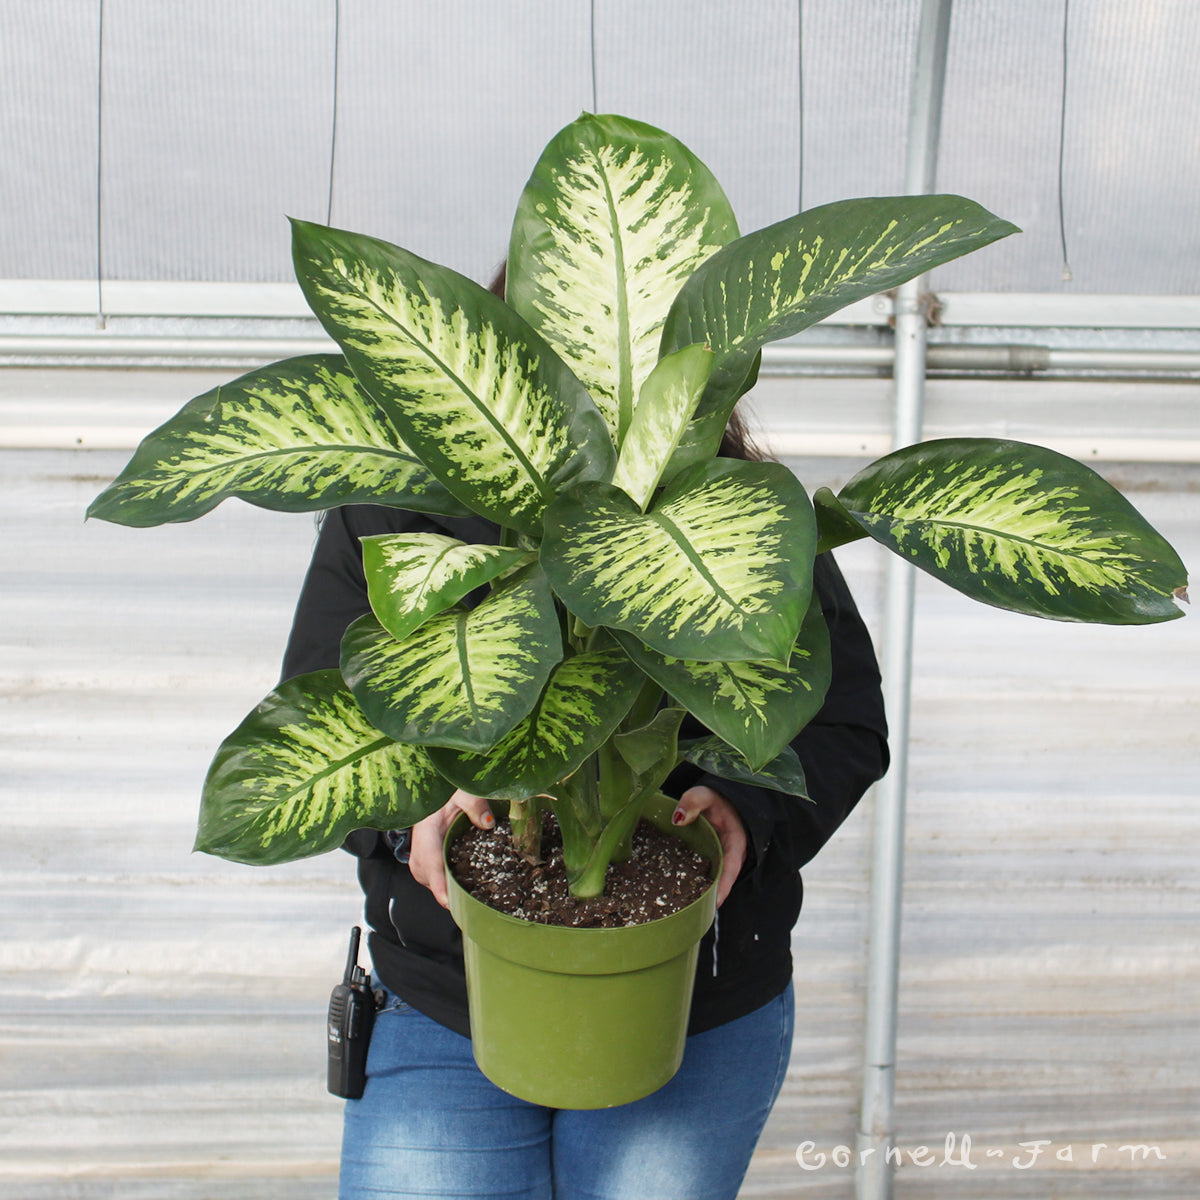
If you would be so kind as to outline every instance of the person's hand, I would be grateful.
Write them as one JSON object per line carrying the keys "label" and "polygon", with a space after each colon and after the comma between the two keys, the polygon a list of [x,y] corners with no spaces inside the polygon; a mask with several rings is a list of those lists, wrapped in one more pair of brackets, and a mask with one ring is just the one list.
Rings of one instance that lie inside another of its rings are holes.
{"label": "person's hand", "polygon": [[701,813],[711,823],[720,840],[723,853],[723,863],[717,889],[717,905],[723,904],[746,859],[747,841],[745,828],[736,810],[728,800],[710,787],[699,785],[686,790],[679,800],[672,817],[673,823],[677,825],[691,824]]}
{"label": "person's hand", "polygon": [[437,902],[443,907],[448,907],[448,894],[442,849],[445,835],[450,825],[460,812],[464,812],[475,826],[483,830],[491,830],[496,822],[486,799],[457,790],[444,806],[412,827],[409,861],[409,867],[414,879],[428,888]]}

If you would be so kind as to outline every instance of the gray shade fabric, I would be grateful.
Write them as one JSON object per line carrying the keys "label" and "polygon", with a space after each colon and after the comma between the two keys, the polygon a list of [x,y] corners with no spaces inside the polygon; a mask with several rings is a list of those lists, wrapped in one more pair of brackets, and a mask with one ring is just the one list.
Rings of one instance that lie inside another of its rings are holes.
{"label": "gray shade fabric", "polygon": [[[1062,91],[1062,0],[973,0],[954,8],[939,188],[968,194],[1024,227],[1024,234],[939,274],[940,289],[1194,294],[1200,247],[1200,121],[1200,10],[1188,0],[1099,0],[1071,5],[1062,197],[1073,282],[1063,282],[1058,217],[1058,160]],[[286,214],[323,221],[328,213],[336,0],[214,0],[192,6],[105,0],[103,33],[102,272],[109,279],[270,281],[290,278]],[[527,173],[550,135],[592,104],[592,5],[586,0],[342,0],[333,222],[386,238],[481,278],[504,256],[508,222]],[[838,197],[899,191],[918,0],[749,0],[735,5],[715,0],[595,0],[597,106],[666,127],[705,159],[724,183],[746,230]],[[0,13],[0,130],[7,164],[0,176],[0,278],[87,279],[97,274],[98,0],[9,0]]]}

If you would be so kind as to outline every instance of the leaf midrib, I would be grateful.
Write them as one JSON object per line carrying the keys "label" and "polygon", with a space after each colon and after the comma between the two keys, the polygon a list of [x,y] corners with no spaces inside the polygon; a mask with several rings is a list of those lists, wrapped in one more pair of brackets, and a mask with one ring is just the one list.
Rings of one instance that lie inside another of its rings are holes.
{"label": "leaf midrib", "polygon": [[[890,230],[884,232],[866,248],[853,265],[851,274],[842,276],[830,288],[829,283],[830,272],[825,270],[826,288],[821,290],[808,289],[802,298],[782,309],[772,309],[769,314],[770,319],[755,319],[753,312],[748,313],[748,323],[733,339],[728,339],[719,360],[723,367],[727,361],[736,361],[739,354],[747,358],[769,341],[774,340],[772,334],[784,316],[805,312],[813,318],[798,326],[787,323],[787,336],[792,336],[809,328],[830,313],[844,307],[849,302],[837,300],[839,292],[848,287],[860,287],[863,276],[869,274],[872,266],[860,269],[864,259],[885,239]],[[889,254],[883,263],[882,270],[895,270],[913,256],[914,251],[904,254]],[[930,239],[926,237],[916,249],[923,249]],[[757,255],[753,261],[757,264],[760,260]],[[933,223],[927,219],[926,225]]]}
{"label": "leaf midrib", "polygon": [[891,522],[903,522],[908,525],[922,524],[927,526],[951,529],[959,529],[991,536],[1001,540],[1005,540],[1037,548],[1047,554],[1064,558],[1072,558],[1088,563],[1094,564],[1096,560],[1081,552],[1051,548],[1047,544],[1031,538],[965,522],[938,520],[927,518],[908,518],[868,512],[864,515]]}
{"label": "leaf midrib", "polygon": [[[473,404],[509,448],[534,484],[540,496],[547,501],[553,498],[553,490],[512,437],[508,431],[469,386],[434,351],[415,336],[411,330],[370,296],[359,290],[356,294],[406,337],[412,345],[443,372]],[[348,288],[353,290],[351,281],[344,271],[338,271]],[[443,453],[439,444],[437,448],[439,455],[448,461],[450,457]]]}
{"label": "leaf midrib", "polygon": [[[425,599],[434,587],[433,576],[439,565],[461,547],[461,542],[441,548],[432,560],[428,560],[424,568],[423,578],[418,580],[415,586],[401,587],[402,582],[399,571],[389,590],[394,594],[399,592],[412,593],[414,598],[409,607],[410,611],[414,611],[421,605],[425,603]],[[447,589],[444,582],[441,590]]]}
{"label": "leaf midrib", "polygon": [[603,185],[610,218],[610,227],[614,249],[615,292],[617,303],[617,339],[618,357],[617,406],[617,447],[621,445],[631,422],[633,409],[632,382],[632,355],[628,295],[624,285],[625,277],[624,250],[617,208],[606,171],[599,155],[594,154],[597,171]]}
{"label": "leaf midrib", "polygon": [[367,445],[332,443],[318,446],[284,448],[250,453],[234,458],[226,458],[223,462],[210,465],[202,462],[193,468],[189,463],[187,470],[190,476],[227,472],[241,465],[261,460],[290,455],[342,454],[371,454],[399,460],[426,469],[424,463],[412,453],[405,454],[395,450]]}
{"label": "leaf midrib", "polygon": [[[759,724],[764,724],[760,711],[760,704],[755,702],[750,692],[743,684],[741,680],[728,662],[719,664],[732,683],[736,692],[742,696],[747,706],[748,711],[752,713]],[[760,699],[764,696],[765,692],[759,692]]]}
{"label": "leaf midrib", "polygon": [[747,610],[726,591],[716,579],[681,530],[663,512],[653,512],[646,515],[659,526],[677,546],[696,570],[718,596],[732,609],[743,616],[748,615]]}
{"label": "leaf midrib", "polygon": [[471,678],[469,658],[467,650],[467,624],[470,612],[457,613],[455,619],[455,647],[460,666],[460,671],[464,696],[474,725],[479,726],[479,713]]}
{"label": "leaf midrib", "polygon": [[[299,783],[272,804],[279,805],[301,795],[306,791],[312,791],[321,781],[346,769],[351,765],[389,746],[398,744],[393,739],[383,735],[362,748],[347,754],[338,759],[330,761],[327,767]],[[268,811],[265,807],[258,811],[265,813]]]}

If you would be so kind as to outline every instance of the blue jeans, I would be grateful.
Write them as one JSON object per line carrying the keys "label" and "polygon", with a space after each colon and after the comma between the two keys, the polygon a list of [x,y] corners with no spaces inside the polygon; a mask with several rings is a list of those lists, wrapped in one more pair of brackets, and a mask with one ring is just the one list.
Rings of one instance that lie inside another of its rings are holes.
{"label": "blue jeans", "polygon": [[480,1197],[529,1200],[734,1200],[757,1140],[786,1075],[793,1029],[792,987],[778,997],[745,1017],[688,1038],[680,1072],[660,1090],[632,1104],[600,1110],[554,1110],[519,1101],[491,1084],[475,1066],[468,1039],[443,1027],[392,995],[377,1015],[368,1057],[368,1079],[363,1098],[346,1102],[339,1200],[362,1200],[367,1197]]}

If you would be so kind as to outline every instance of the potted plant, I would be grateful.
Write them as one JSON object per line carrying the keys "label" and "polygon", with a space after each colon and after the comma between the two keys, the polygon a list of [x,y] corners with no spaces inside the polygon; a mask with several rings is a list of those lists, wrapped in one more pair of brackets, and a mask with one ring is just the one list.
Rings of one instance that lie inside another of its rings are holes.
{"label": "potted plant", "polygon": [[[194,519],[230,495],[287,512],[366,502],[454,516],[482,515],[501,529],[497,544],[469,545],[436,535],[385,535],[363,541],[372,612],[346,631],[340,670],[301,676],[275,689],[219,748],[203,790],[197,848],[245,863],[275,863],[336,848],[353,828],[405,828],[442,806],[455,787],[507,802],[516,843],[535,856],[545,807],[557,816],[572,892],[595,896],[643,814],[665,823],[657,789],[682,756],[723,777],[760,782],[805,801],[803,771],[787,744],[819,708],[829,677],[827,634],[811,588],[813,555],[866,535],[983,603],[1062,620],[1144,623],[1177,617],[1187,574],[1173,549],[1091,469],[1042,448],[986,439],[952,439],[899,450],[862,471],[838,494],[809,495],[784,466],[716,456],[733,405],[754,383],[761,346],[1014,231],[1014,227],[959,196],[867,198],[826,205],[740,238],[728,202],[708,170],[673,137],[630,119],[585,115],[554,137],[535,167],[514,218],[504,300],[452,271],[371,237],[294,221],[295,271],[310,306],[343,352],[277,362],[197,398],[146,439],[88,514],[134,526]],[[695,945],[715,911],[712,893],[659,925],[679,937],[662,949],[653,930],[556,930],[495,916],[455,889],[451,907],[465,930],[476,1054],[486,1074],[527,1099],[569,1108],[625,1102],[662,1084],[680,1061]],[[512,994],[551,961],[558,976],[575,953],[583,976],[565,1000]],[[640,1009],[606,957],[618,936],[617,960],[654,983],[647,1036],[630,1028]],[[681,746],[677,733],[686,710],[713,734]],[[546,1063],[548,1041],[579,1069]],[[712,858],[715,842],[700,829],[691,834]]]}

